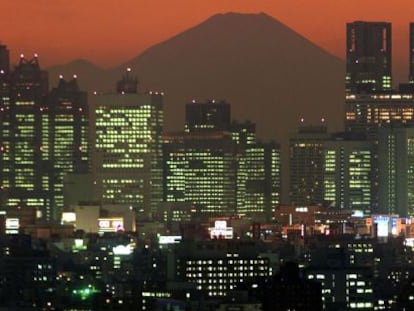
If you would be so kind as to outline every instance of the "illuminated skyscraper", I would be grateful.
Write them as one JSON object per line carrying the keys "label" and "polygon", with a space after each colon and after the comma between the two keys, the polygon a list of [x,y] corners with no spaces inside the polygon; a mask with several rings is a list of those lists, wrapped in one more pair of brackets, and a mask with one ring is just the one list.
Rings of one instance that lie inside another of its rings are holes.
{"label": "illuminated skyscraper", "polygon": [[275,209],[280,203],[281,181],[281,174],[280,169],[281,165],[280,150],[280,146],[274,143],[258,143],[253,145],[249,145],[241,151],[238,159],[237,182],[237,210],[238,214],[249,214],[256,217],[262,215],[267,219],[271,219]]}
{"label": "illuminated skyscraper", "polygon": [[339,133],[328,135],[324,127],[308,127],[302,130],[291,141],[291,203],[298,205],[323,204],[342,209],[361,210],[367,215],[377,208],[378,199],[377,194],[377,167],[376,144],[372,141],[366,140],[365,136],[346,133]]}
{"label": "illuminated skyscraper", "polygon": [[369,22],[358,21],[347,24],[346,61],[346,94],[370,93],[391,90],[391,55],[391,24],[384,22]]}
{"label": "illuminated skyscraper", "polygon": [[162,200],[162,167],[163,163],[162,154],[163,108],[162,104],[163,94],[159,93],[153,93],[143,94],[135,92],[137,88],[125,87],[137,82],[135,78],[131,77],[129,70],[118,84],[117,89],[122,93],[95,95],[91,98],[92,121],[94,125],[93,136],[93,172],[96,176],[97,188],[103,203],[114,204],[127,204],[138,211],[138,216],[150,218],[153,212],[157,211]]}
{"label": "illuminated skyscraper", "polygon": [[49,189],[50,181],[49,171],[52,166],[48,151],[49,118],[47,110],[46,96],[48,91],[48,81],[47,72],[41,71],[36,54],[33,59],[28,60],[22,55],[19,63],[10,75],[10,103],[6,118],[7,125],[9,129],[4,132],[4,153],[3,158],[5,162],[2,168],[3,186],[7,194],[6,206],[34,206],[41,214],[43,220],[50,220],[52,216],[52,207]]}
{"label": "illuminated skyscraper", "polygon": [[393,122],[398,122],[410,126],[414,126],[414,98],[412,94],[396,94],[367,94],[347,95],[345,103],[345,131],[350,132],[364,133],[370,138],[375,138],[378,128]]}
{"label": "illuminated skyscraper", "polygon": [[234,121],[231,125],[232,136],[238,147],[237,190],[237,213],[243,215],[248,214],[256,217],[261,216],[269,219],[272,217],[274,209],[280,204],[281,184],[281,167],[280,146],[275,143],[265,143],[257,142],[256,137],[256,128],[255,124],[249,121],[241,122]]}
{"label": "illuminated skyscraper", "polygon": [[164,159],[165,163],[164,174],[164,198],[166,202],[188,202],[197,206],[201,212],[215,215],[234,214],[236,211],[236,183],[237,161],[237,148],[236,143],[232,141],[231,133],[227,132],[220,132],[200,133],[195,132],[191,133],[181,133],[164,135]]}
{"label": "illuminated skyscraper", "polygon": [[401,217],[414,216],[414,128],[403,127],[397,124],[379,128],[378,142],[379,182],[379,213],[396,214],[400,215]]}
{"label": "illuminated skyscraper", "polygon": [[6,185],[8,185],[10,170],[10,154],[5,151],[10,149],[10,124],[9,120],[10,116],[9,112],[10,106],[10,75],[8,74],[9,70],[9,52],[6,46],[0,45],[0,204],[5,203],[6,197]]}
{"label": "illuminated skyscraper", "polygon": [[372,210],[375,210],[377,205],[376,188],[376,160],[375,145],[373,141],[369,141],[356,137],[347,137],[343,135],[334,137],[324,142],[323,189],[324,201],[336,208],[358,210],[362,211],[367,215],[371,214]]}
{"label": "illuminated skyscraper", "polygon": [[88,173],[89,133],[89,112],[87,102],[87,93],[79,90],[76,75],[71,81],[65,81],[61,76],[58,86],[51,91],[48,98],[48,110],[50,118],[50,122],[49,145],[43,145],[43,152],[48,153],[53,165],[50,171],[50,187],[52,194],[53,218],[60,219],[60,214],[63,207],[63,184],[65,176],[72,173]]}
{"label": "illuminated skyscraper", "polygon": [[329,137],[326,126],[308,126],[301,127],[296,135],[290,138],[290,200],[292,204],[302,206],[313,204],[319,204],[323,202],[323,176],[324,154],[324,143]]}

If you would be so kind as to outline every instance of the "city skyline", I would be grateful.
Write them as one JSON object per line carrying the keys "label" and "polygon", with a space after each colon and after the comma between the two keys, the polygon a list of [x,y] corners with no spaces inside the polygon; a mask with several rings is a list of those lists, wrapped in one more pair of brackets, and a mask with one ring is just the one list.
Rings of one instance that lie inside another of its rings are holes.
{"label": "city skyline", "polygon": [[[408,44],[407,40],[412,14],[407,1],[400,0],[395,3],[380,3],[369,0],[362,4],[355,1],[337,4],[319,0],[300,3],[300,1],[287,2],[257,1],[253,2],[243,0],[230,2],[214,1],[199,1],[197,8],[189,6],[186,0],[180,0],[173,3],[151,2],[151,4],[127,0],[120,5],[113,1],[98,4],[94,1],[83,2],[75,1],[61,1],[55,4],[40,5],[21,1],[15,1],[3,4],[4,11],[17,12],[24,19],[30,17],[32,27],[26,27],[24,23],[16,24],[11,14],[5,15],[0,24],[0,37],[3,43],[7,44],[12,53],[12,62],[16,63],[21,52],[29,55],[39,52],[46,67],[69,62],[75,59],[86,59],[102,67],[112,67],[128,61],[150,47],[201,23],[213,15],[228,12],[251,13],[266,13],[339,58],[345,59],[345,23],[359,20],[391,22],[393,26],[394,66],[393,70],[396,74],[396,82],[407,77],[406,63],[408,58]],[[319,13],[316,20],[309,12]],[[52,40],[63,36],[66,40]],[[89,17],[94,14],[93,23]]]}

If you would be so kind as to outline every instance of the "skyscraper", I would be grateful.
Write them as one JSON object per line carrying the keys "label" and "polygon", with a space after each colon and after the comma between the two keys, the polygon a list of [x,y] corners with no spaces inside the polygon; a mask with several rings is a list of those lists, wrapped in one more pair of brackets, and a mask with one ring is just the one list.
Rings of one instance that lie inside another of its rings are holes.
{"label": "skyscraper", "polygon": [[346,60],[346,94],[353,94],[378,92],[391,90],[391,55],[391,24],[384,22],[370,22],[356,21],[351,23],[347,23]]}
{"label": "skyscraper", "polygon": [[72,80],[67,81],[61,76],[57,87],[53,88],[48,97],[48,109],[50,118],[49,137],[49,144],[43,146],[43,152],[48,152],[50,161],[53,163],[50,172],[50,187],[52,194],[53,218],[60,219],[61,210],[64,206],[63,201],[63,189],[64,179],[67,174],[75,173],[78,174],[88,172],[89,151],[89,111],[87,103],[87,93],[79,90],[76,75]]}
{"label": "skyscraper", "polygon": [[5,151],[10,149],[10,120],[10,95],[11,91],[10,86],[9,63],[10,63],[9,56],[9,52],[6,46],[0,44],[0,204],[5,203],[6,197],[6,187],[8,186],[10,170],[10,158],[9,160],[10,153]]}
{"label": "skyscraper", "polygon": [[379,194],[379,213],[397,214],[403,217],[414,216],[414,128],[401,126],[401,124],[390,124],[390,125],[379,128],[378,150]]}
{"label": "skyscraper", "polygon": [[48,81],[47,72],[40,69],[37,55],[28,61],[22,54],[19,63],[10,75],[10,103],[4,119],[7,123],[3,129],[3,153],[2,182],[7,196],[6,201],[6,206],[33,206],[41,213],[42,220],[50,220],[52,216],[52,207],[49,189],[50,181],[49,171],[52,166],[47,149],[49,143],[48,139],[49,127],[49,118],[47,110],[46,96],[48,91]]}
{"label": "skyscraper", "polygon": [[376,138],[378,128],[393,122],[398,122],[405,125],[414,126],[414,98],[412,94],[395,94],[367,94],[347,95],[345,103],[345,128],[346,132],[363,133],[369,138]]}
{"label": "skyscraper", "polygon": [[241,215],[248,214],[257,218],[261,216],[269,220],[272,218],[273,212],[280,203],[281,189],[281,155],[280,146],[273,142],[263,143],[256,140],[256,125],[249,121],[241,122],[233,121],[231,125],[232,136],[238,147],[237,190],[237,213]]}
{"label": "skyscraper", "polygon": [[323,173],[324,201],[336,208],[358,210],[362,211],[367,215],[371,214],[371,209],[376,209],[376,162],[375,145],[373,141],[368,141],[361,137],[350,137],[346,135],[338,135],[328,140],[324,143],[324,158]]}
{"label": "skyscraper", "polygon": [[91,99],[92,121],[94,125],[93,134],[93,172],[96,176],[97,188],[103,203],[118,204],[127,204],[136,210],[141,217],[150,218],[157,209],[162,200],[162,167],[163,163],[162,154],[163,108],[163,94],[159,92],[143,94],[137,92],[137,87],[129,87],[137,81],[128,70],[121,80],[117,83],[117,89],[122,93],[110,94],[101,94],[93,95]]}
{"label": "skyscraper", "polygon": [[236,184],[237,162],[237,144],[232,140],[231,133],[227,132],[193,132],[191,133],[173,133],[165,135],[164,140],[164,159],[165,163],[164,174],[165,202],[188,202],[197,206],[202,213],[206,214],[219,215],[232,214],[236,213]]}
{"label": "skyscraper", "polygon": [[323,202],[323,176],[324,154],[324,143],[329,137],[326,126],[302,126],[297,134],[291,137],[289,142],[290,146],[290,200],[292,204],[302,206],[313,204],[319,204]]}

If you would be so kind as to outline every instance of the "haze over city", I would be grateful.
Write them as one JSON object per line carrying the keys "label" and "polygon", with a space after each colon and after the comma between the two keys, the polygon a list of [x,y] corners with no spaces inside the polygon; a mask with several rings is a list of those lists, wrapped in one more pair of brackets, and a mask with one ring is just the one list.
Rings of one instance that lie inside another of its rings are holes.
{"label": "haze over city", "polygon": [[[136,56],[149,47],[202,22],[214,14],[227,12],[256,13],[264,12],[278,20],[321,47],[344,60],[345,22],[357,20],[375,21],[386,20],[393,23],[393,43],[394,69],[396,73],[396,80],[406,80],[407,70],[404,65],[408,56],[408,44],[406,40],[408,33],[408,24],[414,13],[410,0],[384,1],[365,0],[335,1],[318,0],[306,1],[260,0],[256,1],[244,0],[225,1],[221,0],[201,0],[196,3],[190,0],[165,1],[161,0],[154,1],[130,0],[117,1],[111,0],[104,1],[94,0],[88,1],[76,0],[72,1],[64,0],[52,2],[45,0],[35,2],[19,0],[2,2],[1,11],[10,13],[3,16],[0,22],[0,39],[7,44],[12,52],[12,60],[16,63],[21,52],[31,55],[36,52],[42,57],[42,64],[47,67],[82,58],[106,68],[121,64]],[[20,17],[18,22],[15,18],[16,14]],[[30,22],[19,22],[25,20]]]}
{"label": "haze over city", "polygon": [[6,3],[1,6],[0,33],[0,310],[268,311],[414,310],[414,14],[409,2],[339,1],[214,0],[140,1],[58,1],[51,3],[41,0],[36,3],[21,1]]}

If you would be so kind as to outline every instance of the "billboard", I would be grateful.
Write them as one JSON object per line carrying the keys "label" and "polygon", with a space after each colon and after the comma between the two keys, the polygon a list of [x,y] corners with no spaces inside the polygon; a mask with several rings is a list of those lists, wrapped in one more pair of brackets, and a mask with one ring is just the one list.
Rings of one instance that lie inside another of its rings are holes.
{"label": "billboard", "polygon": [[111,218],[98,218],[98,233],[109,232],[115,232],[124,231],[124,223],[123,218],[119,217],[113,217]]}

